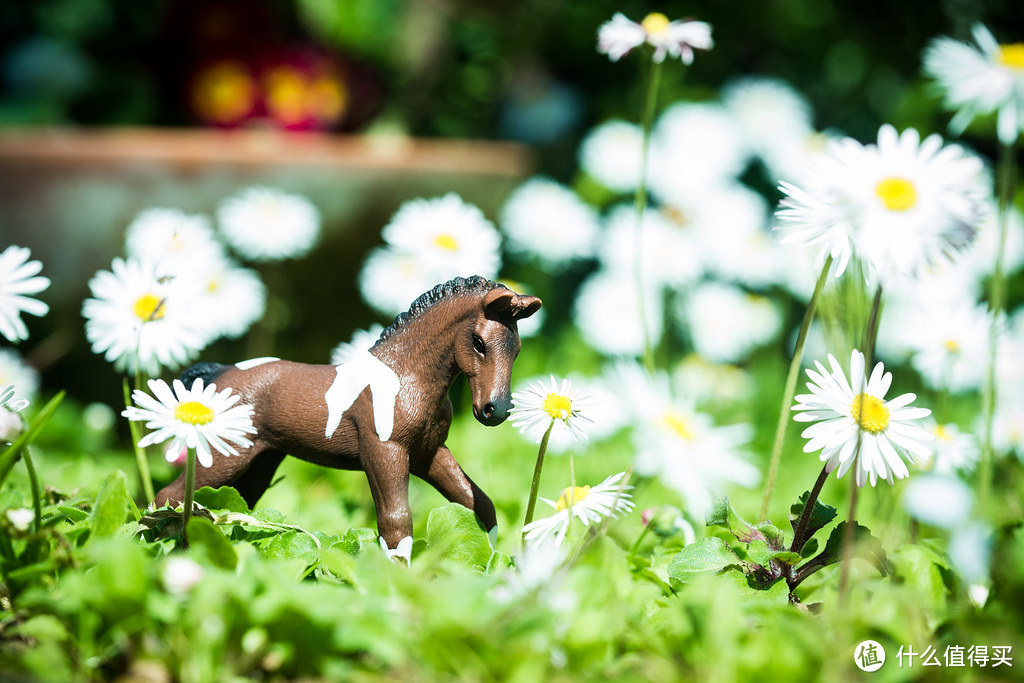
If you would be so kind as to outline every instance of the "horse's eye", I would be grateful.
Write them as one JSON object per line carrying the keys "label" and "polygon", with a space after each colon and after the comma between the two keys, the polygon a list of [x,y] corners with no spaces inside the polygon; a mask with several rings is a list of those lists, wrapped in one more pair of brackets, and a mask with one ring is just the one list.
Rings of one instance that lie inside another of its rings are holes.
{"label": "horse's eye", "polygon": [[479,354],[484,355],[485,353],[485,345],[481,337],[474,333],[472,336],[472,343],[474,348]]}

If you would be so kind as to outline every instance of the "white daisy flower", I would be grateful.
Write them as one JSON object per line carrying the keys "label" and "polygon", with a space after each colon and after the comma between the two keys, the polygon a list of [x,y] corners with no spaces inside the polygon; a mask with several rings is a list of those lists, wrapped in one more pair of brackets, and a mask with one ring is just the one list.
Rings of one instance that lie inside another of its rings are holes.
{"label": "white daisy flower", "polygon": [[132,222],[126,230],[126,249],[128,257],[155,264],[161,274],[176,274],[204,268],[208,264],[221,261],[224,257],[224,248],[216,239],[208,218],[201,215],[191,215],[174,208],[152,208],[142,211]]}
{"label": "white daisy flower", "polygon": [[750,424],[716,425],[711,416],[696,409],[692,398],[681,398],[673,389],[668,375],[661,371],[652,376],[640,364],[618,364],[611,372],[612,381],[619,390],[622,410],[631,417],[634,427],[632,438],[636,452],[635,469],[639,475],[658,478],[667,487],[676,491],[684,500],[688,509],[697,515],[703,514],[715,496],[724,494],[729,486],[737,485],[745,487],[756,485],[761,474],[749,461],[749,454],[742,448],[754,436]]}
{"label": "white daisy flower", "polygon": [[626,475],[623,471],[607,478],[596,486],[568,487],[563,490],[557,501],[550,500],[542,497],[539,499],[552,507],[556,511],[552,516],[534,521],[524,527],[525,540],[529,544],[539,544],[551,539],[559,546],[563,542],[573,518],[577,519],[585,526],[602,522],[606,518],[631,511],[634,507],[630,494],[625,492],[634,488],[628,485],[620,495],[618,482]]}
{"label": "white daisy flower", "polygon": [[649,183],[652,195],[661,202],[670,203],[677,197],[698,195],[710,187],[735,181],[746,167],[749,155],[741,130],[724,107],[716,103],[691,103],[685,102],[670,106],[662,113],[654,127],[651,138]]}
{"label": "white daisy flower", "polygon": [[746,77],[726,83],[722,92],[723,105],[736,122],[747,147],[763,158],[771,157],[780,147],[801,145],[814,133],[811,108],[806,99],[788,84],[780,79],[768,77]]}
{"label": "white daisy flower", "polygon": [[50,286],[50,279],[39,275],[43,265],[38,261],[29,260],[31,252],[29,248],[10,245],[0,255],[0,333],[10,342],[17,342],[28,338],[28,330],[19,315],[23,312],[38,316],[44,316],[49,310],[48,305],[27,295],[37,294]]}
{"label": "white daisy flower", "polygon": [[[645,286],[658,290],[665,287],[682,288],[695,282],[703,272],[703,265],[693,229],[672,220],[669,212],[645,211],[641,224],[640,246]],[[615,207],[608,214],[605,231],[601,238],[598,258],[605,269],[622,275],[623,279],[631,280],[634,276],[637,232],[637,215],[634,207],[622,204]]]}
{"label": "white daisy flower", "polygon": [[0,386],[12,385],[16,391],[15,399],[29,401],[33,399],[38,391],[40,378],[37,370],[26,363],[14,349],[4,348],[0,350]]}
{"label": "white daisy flower", "polygon": [[35,519],[35,514],[32,509],[24,508],[11,508],[6,511],[6,515],[9,521],[16,530],[23,532],[28,531],[32,523]]}
{"label": "white daisy flower", "polygon": [[320,215],[315,206],[305,197],[266,187],[250,187],[225,200],[217,210],[217,218],[221,233],[233,249],[245,259],[260,262],[301,257],[308,253],[318,238],[320,231]]}
{"label": "white daisy flower", "polygon": [[931,388],[956,393],[977,389],[983,384],[988,360],[990,331],[992,319],[985,305],[963,300],[944,305],[940,302],[933,302],[909,312],[902,327],[905,331],[901,336],[909,350],[912,365]]}
{"label": "white daisy flower", "polygon": [[933,40],[924,53],[924,69],[927,75],[935,79],[942,88],[945,107],[956,112],[950,124],[952,132],[958,136],[974,118],[997,112],[997,131],[1000,142],[1011,146],[1024,128],[1024,43],[999,44],[989,30],[979,22],[971,28],[976,45],[967,44],[951,38],[944,37]]}
{"label": "white daisy flower", "polygon": [[[997,453],[1004,454],[1015,453],[1019,459],[1024,460],[1024,397],[1017,396],[1011,399],[997,401],[993,424],[992,440],[994,449]],[[984,427],[983,421],[980,417],[977,426],[978,433],[983,433]]]}
{"label": "white daisy flower", "polygon": [[592,257],[599,229],[597,212],[579,199],[572,190],[547,178],[537,177],[529,180],[510,195],[501,211],[500,222],[508,238],[506,247],[512,252],[535,256],[547,271],[561,270],[574,260]]}
{"label": "white daisy flower", "polygon": [[557,583],[568,556],[567,550],[553,542],[527,544],[517,553],[515,559],[515,567],[505,572],[499,585],[495,586],[492,592],[493,597],[499,602],[508,603],[530,598],[545,591],[550,591],[553,584]]}
{"label": "white daisy flower", "polygon": [[863,146],[849,138],[830,144],[828,152],[815,158],[815,163],[801,187],[783,181],[779,188],[786,194],[776,214],[781,227],[787,234],[783,241],[822,245],[822,252],[831,254],[835,260],[834,271],[838,277],[855,254],[884,282],[898,275],[913,275],[969,245],[984,217],[986,193],[982,188],[983,165],[956,145],[945,146],[936,134],[922,140],[913,128],[899,135],[893,127],[885,124],[879,131],[877,145]]}
{"label": "white daisy flower", "polygon": [[254,270],[240,267],[230,259],[225,257],[208,262],[205,267],[191,271],[190,275],[182,277],[197,287],[196,296],[198,304],[194,310],[196,326],[202,329],[208,342],[220,337],[238,338],[263,316],[266,308],[266,288],[258,273]]}
{"label": "white daisy flower", "polygon": [[477,275],[493,279],[497,274],[501,264],[500,247],[500,234],[479,208],[463,201],[455,192],[444,196],[430,199],[417,199],[405,202],[382,230],[382,236],[387,244],[401,253],[415,255],[434,284],[458,277]]}
{"label": "white daisy flower", "polygon": [[164,563],[161,577],[164,585],[169,593],[176,595],[186,595],[199,583],[203,580],[205,573],[203,567],[190,558],[178,554],[167,558]]}
{"label": "white daisy flower", "polygon": [[582,171],[613,192],[626,193],[634,191],[639,183],[641,164],[643,137],[642,129],[637,125],[619,120],[610,120],[591,130],[583,140],[578,151],[578,160]]}
{"label": "white daisy flower", "polygon": [[357,355],[370,350],[376,343],[384,329],[382,325],[374,323],[367,329],[356,329],[349,341],[338,344],[332,352],[330,358],[330,362],[333,366],[346,363]]}
{"label": "white daisy flower", "polygon": [[912,517],[933,526],[949,530],[961,525],[969,519],[974,503],[974,497],[970,488],[962,481],[954,476],[938,474],[923,474],[908,483],[903,493],[903,504]]}
{"label": "white daisy flower", "polygon": [[[985,279],[992,275],[1000,240],[999,213],[994,200],[989,205],[986,219],[979,227],[979,232],[970,250],[963,259],[968,268],[977,280],[976,288],[980,294],[981,286]],[[1003,246],[1003,263],[1004,273],[1008,275],[1024,269],[1024,216],[1014,205],[1007,213],[1007,227],[1005,244]]]}
{"label": "white daisy flower", "polygon": [[939,423],[930,417],[922,425],[933,437],[932,448],[927,457],[922,460],[922,465],[941,475],[955,476],[957,472],[973,470],[980,456],[980,450],[975,435],[969,432],[963,432],[955,423]]}
{"label": "white daisy flower", "polygon": [[653,60],[660,63],[668,56],[680,58],[687,65],[692,63],[694,56],[694,49],[707,50],[712,49],[711,25],[705,22],[689,20],[678,20],[670,21],[663,13],[650,13],[639,23],[631,21],[621,13],[616,13],[611,20],[604,23],[598,30],[598,52],[609,56],[612,62],[616,62],[635,48],[646,43],[654,48]]}
{"label": "white daisy flower", "polygon": [[782,271],[790,264],[782,263],[778,255],[778,240],[768,229],[769,207],[761,195],[737,183],[730,184],[709,188],[701,193],[684,198],[682,194],[665,203],[662,211],[689,232],[696,244],[697,254],[687,256],[688,260],[700,261],[709,273],[723,280],[736,281],[760,289],[782,280]]}
{"label": "white daisy flower", "polygon": [[696,352],[714,363],[735,363],[745,359],[755,349],[766,344],[776,338],[780,331],[782,323],[781,315],[775,304],[766,297],[746,292],[730,285],[708,281],[689,291],[677,309],[678,323],[683,330],[688,332]]}
{"label": "white daisy flower", "polygon": [[391,247],[376,247],[367,257],[359,274],[359,287],[364,300],[376,310],[386,315],[394,316],[406,310],[417,297],[437,284],[433,274],[428,271],[427,264],[416,253],[401,251]]}
{"label": "white daisy flower", "polygon": [[573,389],[571,381],[565,377],[559,382],[552,374],[547,385],[542,379],[512,393],[513,407],[510,412],[510,422],[526,437],[537,443],[541,442],[545,433],[551,428],[548,447],[555,451],[564,450],[570,443],[587,438],[586,426],[593,422],[587,414],[591,401],[590,396]]}
{"label": "white daisy flower", "polygon": [[84,302],[82,312],[86,320],[86,333],[94,353],[103,354],[119,371],[127,369],[133,373],[138,366],[149,375],[158,375],[162,368],[175,369],[189,362],[206,343],[196,321],[195,300],[188,287],[173,278],[158,278],[153,266],[132,259],[124,260],[114,259],[111,271],[100,271],[88,282],[93,297]]}
{"label": "white daisy flower", "polygon": [[234,446],[243,447],[251,446],[253,442],[245,435],[257,433],[252,423],[253,406],[238,403],[241,397],[227,388],[218,392],[215,384],[204,386],[202,378],[196,378],[190,390],[178,379],[173,380],[173,391],[164,380],[149,380],[148,385],[155,398],[137,388],[131,396],[136,405],[125,409],[121,415],[132,421],[145,421],[148,429],[154,430],[140,440],[138,444],[140,448],[170,440],[167,453],[176,454],[185,448],[196,451],[198,462],[206,468],[212,465],[212,448],[225,455],[238,455]]}
{"label": "white daisy flower", "polygon": [[[623,272],[603,270],[597,272],[584,282],[578,291],[574,307],[574,321],[589,346],[608,356],[639,356],[644,350],[643,320],[646,320],[652,344],[656,344],[663,334],[664,322],[660,293],[648,283],[644,293],[642,304],[635,281],[631,276]],[[645,316],[640,315],[643,304]]]}
{"label": "white daisy flower", "polygon": [[793,418],[799,422],[816,422],[803,431],[802,436],[808,440],[803,449],[807,454],[821,449],[820,458],[828,472],[836,471],[840,478],[854,467],[857,486],[863,486],[869,482],[874,487],[879,477],[893,484],[893,478],[906,478],[909,474],[905,461],[913,463],[914,457],[927,458],[930,450],[926,443],[933,439],[929,433],[912,422],[932,414],[929,409],[909,407],[916,394],[907,393],[886,402],[885,396],[892,382],[892,374],[884,371],[884,363],[877,363],[868,379],[865,374],[865,356],[856,349],[851,352],[850,372],[851,383],[833,355],[828,356],[831,372],[826,371],[820,362],[815,363],[817,370],[807,369],[809,394],[797,395],[792,411],[800,411]]}
{"label": "white daisy flower", "polygon": [[749,373],[740,366],[721,363],[714,363],[697,353],[690,353],[673,369],[672,380],[675,386],[686,387],[687,394],[699,403],[710,401],[712,405],[724,402],[734,402],[748,400],[754,396],[756,385]]}

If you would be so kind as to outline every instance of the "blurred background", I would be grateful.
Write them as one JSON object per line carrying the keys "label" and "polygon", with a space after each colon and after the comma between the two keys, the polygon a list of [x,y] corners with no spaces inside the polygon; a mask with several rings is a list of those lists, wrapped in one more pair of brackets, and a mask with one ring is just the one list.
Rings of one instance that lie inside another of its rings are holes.
{"label": "blurred background", "polygon": [[[631,56],[616,64],[595,51],[596,29],[618,10],[637,21],[653,10],[711,22],[717,47],[686,68],[664,68],[660,103],[713,98],[729,82],[747,75],[774,76],[799,89],[812,106],[815,128],[872,140],[881,122],[942,132],[947,118],[920,72],[921,51],[935,35],[967,37],[970,24],[981,20],[1002,36],[1024,36],[1024,14],[1015,0],[855,1],[765,0],[757,3],[509,0],[17,0],[0,4],[0,243],[29,246],[55,284],[44,294],[52,314],[28,319],[33,343],[21,347],[28,363],[41,370],[44,388],[66,387],[83,400],[119,400],[106,363],[90,353],[82,331],[81,302],[88,296],[87,279],[122,251],[124,229],[141,209],[161,205],[210,214],[221,199],[246,185],[265,184],[308,196],[323,214],[322,243],[308,258],[280,264],[273,293],[288,301],[287,313],[275,322],[279,355],[321,363],[332,346],[373,321],[385,322],[362,302],[356,281],[366,251],[380,243],[379,230],[404,200],[456,191],[494,219],[503,199],[528,176],[541,173],[579,189],[577,150],[585,132],[608,118],[639,119],[642,60]],[[226,340],[203,356],[231,360],[245,351]],[[566,315],[569,306],[552,301],[548,318]],[[579,284],[592,262],[564,275]],[[761,182],[760,190],[773,202],[774,185]],[[982,138],[978,152],[994,157]]]}

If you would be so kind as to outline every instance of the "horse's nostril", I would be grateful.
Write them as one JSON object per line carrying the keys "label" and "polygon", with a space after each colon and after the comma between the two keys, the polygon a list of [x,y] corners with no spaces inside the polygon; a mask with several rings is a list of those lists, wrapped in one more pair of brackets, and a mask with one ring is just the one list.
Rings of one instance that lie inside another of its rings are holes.
{"label": "horse's nostril", "polygon": [[489,403],[485,404],[482,410],[482,415],[486,418],[490,418],[494,413],[495,408],[493,403]]}

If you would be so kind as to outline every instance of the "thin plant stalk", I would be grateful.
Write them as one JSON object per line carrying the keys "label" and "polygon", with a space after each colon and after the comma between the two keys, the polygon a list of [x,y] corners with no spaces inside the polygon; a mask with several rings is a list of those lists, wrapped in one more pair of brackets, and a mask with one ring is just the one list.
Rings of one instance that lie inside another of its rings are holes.
{"label": "thin plant stalk", "polygon": [[993,433],[997,388],[997,370],[996,366],[1002,310],[1005,304],[1005,284],[1004,261],[1009,215],[1016,175],[1015,151],[1013,144],[1003,144],[1000,148],[1000,157],[998,173],[998,243],[992,280],[990,286],[990,311],[991,315],[989,340],[987,373],[983,397],[984,435],[978,472],[977,499],[981,504],[988,500],[990,495],[994,454]]}
{"label": "thin plant stalk", "polygon": [[[854,540],[854,523],[859,492],[855,476],[851,482],[851,489],[849,497],[847,523],[842,537],[840,575],[838,592],[840,605],[845,602],[848,586],[850,566],[852,561]],[[873,369],[875,350],[882,304],[882,287],[879,283],[875,293],[862,346],[865,359],[865,373],[869,376]],[[863,429],[859,427],[854,455],[855,462],[860,456]],[[862,386],[859,396],[861,405],[858,414],[863,415],[863,405],[866,386]],[[866,378],[857,378],[857,382],[866,382]]]}
{"label": "thin plant stalk", "polygon": [[196,472],[196,454],[192,449],[188,449],[186,457],[185,476],[186,478],[183,504],[182,537],[187,546],[187,530],[193,507]]}
{"label": "thin plant stalk", "polygon": [[790,421],[791,406],[802,363],[803,354],[809,329],[813,319],[819,299],[832,264],[832,256],[827,256],[809,302],[797,337],[792,360],[788,372],[771,455],[762,502],[760,517],[761,521],[767,519],[769,504],[774,491],[776,478],[780,464],[786,429]]}
{"label": "thin plant stalk", "polygon": [[550,436],[554,423],[553,417],[548,427],[543,436],[540,444],[531,487],[524,524],[525,526],[531,523],[533,519],[545,454]]}
{"label": "thin plant stalk", "polygon": [[26,445],[20,453],[25,465],[29,479],[33,504],[34,516],[34,532],[38,533],[42,526],[41,492],[39,482],[33,462],[30,453],[30,448]]}
{"label": "thin plant stalk", "polygon": [[[147,504],[153,501],[155,497],[148,461],[145,450],[138,445],[142,438],[141,427],[138,422],[129,420],[129,426],[132,443],[143,493]],[[131,396],[131,390],[127,375],[123,379],[123,391],[125,404],[129,409],[132,405]],[[140,388],[141,378],[141,372],[136,370],[136,388]]]}
{"label": "thin plant stalk", "polygon": [[657,102],[657,92],[660,84],[661,64],[651,59],[648,69],[645,87],[641,124],[642,128],[642,137],[639,176],[634,201],[636,220],[634,236],[634,275],[636,282],[640,321],[643,333],[643,362],[650,373],[655,369],[652,340],[646,308],[646,291],[643,270],[643,222],[647,201],[647,172],[649,153],[650,136]]}
{"label": "thin plant stalk", "polygon": [[827,463],[823,467],[815,483],[810,492],[801,515],[794,530],[794,537],[790,550],[793,552],[800,552],[808,539],[804,537],[806,534],[807,528],[812,512],[820,494],[820,492],[829,474]]}

